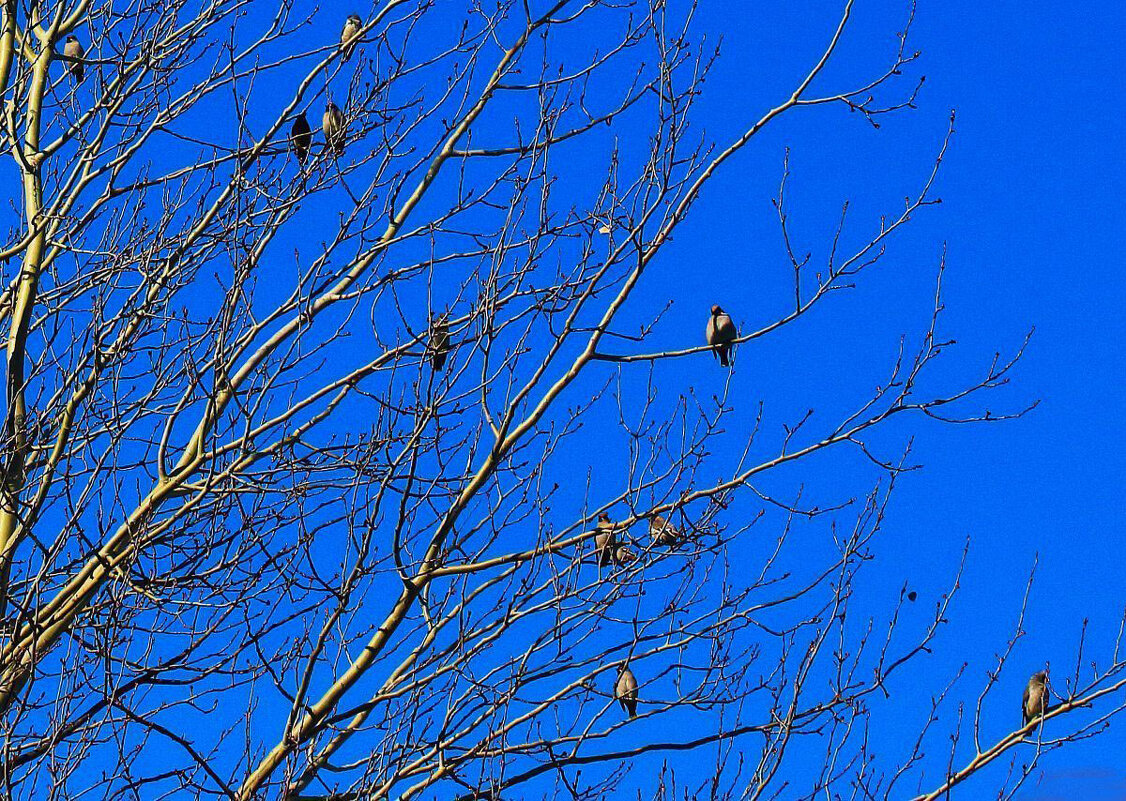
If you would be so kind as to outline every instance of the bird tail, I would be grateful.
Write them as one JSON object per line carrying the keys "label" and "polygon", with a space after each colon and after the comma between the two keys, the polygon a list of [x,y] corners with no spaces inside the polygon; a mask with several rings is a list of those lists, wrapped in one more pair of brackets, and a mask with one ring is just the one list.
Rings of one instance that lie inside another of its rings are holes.
{"label": "bird tail", "polygon": [[721,366],[726,367],[730,367],[730,359],[729,357],[730,349],[725,347],[718,348],[718,354]]}

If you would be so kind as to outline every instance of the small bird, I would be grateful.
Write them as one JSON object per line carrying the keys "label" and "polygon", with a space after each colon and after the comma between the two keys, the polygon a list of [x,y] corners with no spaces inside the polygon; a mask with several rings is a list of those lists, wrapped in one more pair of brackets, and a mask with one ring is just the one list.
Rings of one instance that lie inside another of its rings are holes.
{"label": "small bird", "polygon": [[601,513],[598,518],[594,540],[596,554],[600,566],[604,567],[616,561],[617,551],[616,536],[608,513]]}
{"label": "small bird", "polygon": [[304,112],[301,112],[294,121],[291,131],[291,145],[300,165],[304,166],[306,160],[311,147],[312,139],[311,129],[307,120]]}
{"label": "small bird", "polygon": [[729,315],[718,305],[713,305],[706,329],[706,341],[714,350],[719,359],[721,366],[729,367],[731,362],[730,358],[734,341],[737,337],[737,330]]}
{"label": "small bird", "polygon": [[614,688],[614,698],[619,701],[623,710],[627,712],[630,718],[635,717],[638,698],[638,681],[626,663],[620,673]]}
{"label": "small bird", "polygon": [[1025,726],[1036,718],[1042,716],[1046,710],[1050,698],[1046,686],[1046,671],[1039,671],[1032,675],[1023,693],[1022,704],[1023,719]]}
{"label": "small bird", "polygon": [[330,99],[326,105],[322,120],[322,125],[326,142],[336,155],[343,154],[346,134],[343,111]]}
{"label": "small bird", "polygon": [[626,565],[631,562],[636,558],[634,553],[625,545],[617,545],[613,551],[613,561],[616,566],[621,567]]}
{"label": "small bird", "polygon": [[70,75],[72,75],[76,82],[81,82],[84,77],[84,65],[81,60],[85,54],[83,46],[74,35],[69,35],[66,40],[63,51],[64,56],[71,60],[68,68]]}
{"label": "small bird", "polygon": [[432,368],[436,372],[441,371],[446,363],[450,348],[450,339],[447,318],[443,315],[434,320],[431,324],[427,349]]}
{"label": "small bird", "polygon": [[678,529],[661,515],[653,515],[650,519],[649,529],[654,546],[661,546],[673,548],[678,546],[681,541],[681,535]]}
{"label": "small bird", "polygon": [[357,14],[353,13],[347,19],[343,28],[341,36],[341,44],[343,48],[343,61],[349,61],[355,46],[355,40],[360,34],[363,24],[362,20]]}

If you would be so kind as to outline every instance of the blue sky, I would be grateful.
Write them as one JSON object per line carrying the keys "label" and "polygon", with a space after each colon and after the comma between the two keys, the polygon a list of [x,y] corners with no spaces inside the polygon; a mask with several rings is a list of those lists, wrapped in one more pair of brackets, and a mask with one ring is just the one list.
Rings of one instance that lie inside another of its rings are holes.
{"label": "blue sky", "polygon": [[[972,703],[983,684],[985,667],[1011,634],[1030,568],[1040,558],[1024,637],[1004,679],[1014,715],[1025,677],[1047,660],[1062,673],[1074,664],[1079,628],[1088,617],[1094,657],[1106,661],[1126,600],[1126,573],[1121,567],[1123,420],[1117,395],[1123,378],[1121,189],[1126,121],[1112,98],[1122,97],[1120,34],[1126,21],[1120,4],[1095,2],[1076,9],[1046,2],[920,2],[911,40],[922,55],[914,73],[927,75],[916,112],[887,118],[878,132],[842,109],[820,109],[782,119],[713,187],[689,226],[703,237],[679,234],[692,258],[713,264],[734,258],[756,264],[784,259],[769,205],[785,145],[792,147],[794,221],[816,250],[843,198],[852,197],[860,215],[880,198],[904,196],[917,184],[942,138],[949,109],[957,109],[956,133],[937,185],[943,206],[923,213],[893,251],[894,280],[885,272],[848,302],[857,308],[847,327],[819,331],[825,349],[810,373],[840,361],[842,386],[849,363],[860,376],[890,351],[889,332],[911,329],[928,300],[928,285],[943,242],[947,250],[945,330],[959,341],[964,366],[1015,346],[1032,325],[1037,329],[1008,399],[1014,406],[1039,397],[1041,406],[1023,420],[1000,425],[961,427],[919,426],[915,454],[927,467],[899,488],[874,571],[892,585],[898,577],[929,590],[954,563],[967,536],[973,543],[953,621],[928,669],[942,675],[969,661],[961,692]],[[753,115],[782,98],[826,34],[810,32],[809,19],[832,16],[839,3],[737,3],[703,3],[701,27],[724,34],[724,53],[708,92],[728,99],[709,110],[709,131],[735,131]],[[1123,798],[1126,726],[1048,757],[1041,786],[1031,782],[1018,798]],[[812,89],[832,90],[888,49],[902,14],[902,3],[861,3],[838,61]],[[746,286],[732,292],[718,275],[704,276],[698,299],[736,294],[745,321],[759,295]],[[755,370],[745,351],[741,371]],[[1059,795],[1061,775],[1072,794]]]}
{"label": "blue sky", "polygon": [[[649,347],[696,344],[711,304],[722,303],[745,331],[785,312],[793,290],[773,208],[785,149],[790,147],[790,223],[799,248],[822,260],[843,201],[851,202],[846,242],[862,243],[885,213],[895,213],[926,178],[956,108],[956,131],[936,186],[943,205],[921,211],[859,288],[779,333],[741,348],[732,385],[738,408],[731,429],[745,431],[759,399],[765,403],[771,435],[811,406],[826,423],[855,407],[887,373],[903,333],[916,342],[930,317],[936,266],[946,247],[944,334],[959,341],[933,378],[946,387],[985,367],[996,350],[1010,356],[1034,325],[1036,333],[1011,387],[988,403],[995,412],[1012,411],[1039,399],[1040,406],[1024,419],[999,425],[953,427],[916,420],[898,424],[876,440],[891,455],[913,434],[915,459],[926,467],[902,481],[858,600],[884,612],[904,583],[919,592],[919,609],[930,609],[951,581],[967,538],[972,543],[960,593],[933,656],[915,665],[910,681],[893,686],[893,699],[874,714],[873,748],[890,759],[902,757],[936,691],[967,662],[954,697],[973,706],[992,661],[1013,632],[1030,569],[1040,559],[1024,631],[988,713],[984,737],[989,742],[1016,728],[1020,693],[1029,674],[1048,663],[1062,676],[1073,663],[1080,626],[1089,617],[1088,646],[1093,657],[1106,662],[1126,599],[1126,577],[1119,560],[1123,425],[1114,394],[1122,382],[1121,241],[1117,190],[1123,183],[1123,117],[1113,103],[1122,90],[1117,42],[1123,14],[1111,3],[1086,4],[1082,13],[1044,3],[920,3],[909,46],[922,54],[887,97],[898,98],[926,74],[917,110],[884,117],[879,131],[842,107],[800,108],[774,122],[719,174],[651,270],[625,315],[640,321],[673,301]],[[695,112],[709,138],[726,143],[788,96],[820,54],[839,16],[840,2],[701,2],[695,32],[724,45]],[[1126,727],[1051,755],[1018,797],[1030,801],[1058,798],[1061,786],[1090,799],[1122,797]],[[850,89],[885,67],[907,14],[904,2],[860,2],[835,60],[809,90],[814,96]],[[868,491],[873,474],[862,458],[842,451],[763,483],[783,495],[802,483],[815,498],[839,499]],[[721,391],[725,377],[706,357],[663,364],[658,371],[663,387],[695,387],[702,397]],[[574,146],[558,164],[591,193],[597,186],[578,164],[602,164],[596,147]],[[967,799],[992,788],[1010,764],[1007,758],[960,792]],[[589,448],[559,465],[560,474],[584,472],[592,463]],[[945,766],[941,740],[928,754],[931,780]],[[478,141],[503,142],[506,126],[485,126]],[[801,543],[812,555],[825,545],[811,532]],[[715,458],[731,457],[740,442],[730,438]],[[643,383],[649,373],[640,365],[623,380]],[[612,459],[599,456],[594,469],[613,470]],[[620,137],[648,132],[627,127],[611,132]],[[346,8],[339,3],[323,13],[334,18]],[[953,722],[947,707],[942,732]]]}
{"label": "blue sky", "polygon": [[[905,584],[919,593],[916,627],[952,579],[967,538],[972,544],[960,591],[934,655],[920,662],[874,715],[873,748],[895,759],[929,707],[929,696],[968,663],[955,697],[972,705],[985,682],[985,671],[1013,632],[1030,569],[1039,560],[1025,628],[987,717],[986,742],[1016,728],[1020,692],[1029,674],[1048,663],[1062,675],[1073,665],[1080,627],[1089,618],[1088,654],[1106,664],[1126,601],[1126,576],[1120,555],[1123,421],[1116,392],[1122,387],[1122,226],[1119,193],[1125,179],[1120,36],[1126,16],[1116,2],[1087,3],[1080,12],[1051,3],[921,2],[909,44],[922,55],[887,97],[898,98],[925,73],[917,110],[884,117],[879,131],[841,106],[798,109],[775,121],[718,175],[651,269],[623,316],[642,321],[672,302],[646,351],[701,342],[708,307],[720,302],[746,331],[787,312],[793,290],[773,208],[786,147],[790,149],[790,223],[798,248],[822,260],[844,200],[851,202],[846,243],[864,242],[883,213],[895,213],[926,178],[956,108],[956,131],[935,188],[943,203],[920,212],[861,285],[784,330],[741,347],[731,383],[737,411],[715,459],[733,458],[761,400],[768,439],[813,407],[820,425],[857,406],[885,376],[904,333],[914,342],[929,319],[936,266],[946,248],[944,335],[959,341],[934,374],[935,387],[953,386],[987,365],[996,350],[1010,356],[1033,326],[1037,330],[1012,385],[988,404],[999,413],[1042,401],[1025,419],[996,425],[943,426],[918,419],[897,423],[872,441],[892,456],[914,435],[913,458],[926,466],[901,483],[857,598],[858,608],[885,611]],[[702,0],[694,32],[724,46],[694,112],[708,138],[726,143],[788,96],[818,57],[836,24],[841,2],[746,2]],[[1126,798],[1125,721],[1106,735],[1051,755],[1018,797],[1025,800]],[[860,2],[836,58],[809,90],[816,96],[852,88],[885,66],[907,13],[903,1]],[[802,483],[819,503],[865,494],[874,472],[856,453],[838,451],[765,479],[762,487],[785,496]],[[721,391],[726,376],[705,353],[654,369],[671,396],[691,385],[704,398]],[[598,143],[648,133],[633,117],[587,150],[561,148],[560,166],[592,196],[602,178],[581,168],[605,161]],[[566,454],[556,468],[561,475],[615,470],[611,443],[592,457],[589,434],[582,451]],[[274,118],[291,96],[292,84],[273,74],[257,92],[252,125]],[[312,202],[282,248],[313,259],[322,245],[308,236],[327,206]],[[825,527],[811,524],[797,535],[798,559],[826,554]],[[258,299],[288,289],[293,272],[289,255],[275,263]],[[264,741],[273,739],[285,707],[264,703],[254,720]],[[333,36],[350,3],[333,2],[317,13]],[[979,798],[1010,764],[1008,759],[959,794]],[[371,357],[359,336],[341,348],[340,365]],[[601,367],[563,406],[620,373]],[[412,326],[424,321],[424,292],[407,292]],[[640,392],[650,372],[641,364],[620,374]],[[380,336],[400,337],[401,320],[378,319]],[[507,128],[490,122],[479,133],[502,142]],[[929,776],[942,772],[944,752],[930,751]],[[576,511],[560,501],[559,524],[574,522]],[[323,98],[309,98],[316,128]],[[572,487],[560,496],[574,502],[584,488]],[[295,174],[284,154],[273,163]],[[333,97],[346,94],[339,77]]]}

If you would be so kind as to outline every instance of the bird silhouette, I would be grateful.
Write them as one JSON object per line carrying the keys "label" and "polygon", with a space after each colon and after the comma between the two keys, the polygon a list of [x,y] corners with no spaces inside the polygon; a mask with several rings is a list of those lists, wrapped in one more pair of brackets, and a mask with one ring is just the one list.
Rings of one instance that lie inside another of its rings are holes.
{"label": "bird silhouette", "polygon": [[291,145],[300,165],[304,166],[306,160],[311,147],[312,139],[311,129],[303,111],[298,115],[293,124],[291,131]]}
{"label": "bird silhouette", "polygon": [[450,350],[450,340],[448,322],[443,315],[431,323],[429,335],[429,342],[427,348],[432,368],[435,372],[442,371]]}

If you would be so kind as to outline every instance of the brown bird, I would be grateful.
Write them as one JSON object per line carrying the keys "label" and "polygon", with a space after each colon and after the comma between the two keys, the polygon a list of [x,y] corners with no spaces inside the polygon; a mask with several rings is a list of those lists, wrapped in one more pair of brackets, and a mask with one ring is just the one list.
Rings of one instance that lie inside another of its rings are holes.
{"label": "brown bird", "polygon": [[733,343],[737,338],[737,330],[729,315],[718,305],[713,305],[706,329],[706,341],[714,350],[719,359],[721,366],[730,367]]}
{"label": "brown bird", "polygon": [[605,567],[616,561],[617,550],[616,537],[609,515],[605,513],[601,513],[598,518],[594,540],[595,552],[600,566]]}
{"label": "brown bird", "polygon": [[362,20],[358,15],[353,13],[347,19],[343,28],[341,36],[341,44],[343,48],[343,61],[349,60],[355,47],[355,41],[360,34],[363,24]]}
{"label": "brown bird", "polygon": [[625,545],[618,545],[614,548],[613,555],[613,561],[616,566],[621,567],[631,562],[636,558],[634,553]]}
{"label": "brown bird", "polygon": [[618,700],[623,710],[627,712],[630,718],[635,717],[638,698],[638,683],[627,663],[620,673],[614,688],[614,699]]}
{"label": "brown bird", "polygon": [[301,112],[294,121],[291,131],[291,145],[300,165],[304,165],[311,147],[312,139],[311,129],[304,113],[305,112]]}
{"label": "brown bird", "polygon": [[344,115],[338,106],[330,99],[326,105],[322,120],[322,126],[326,142],[335,154],[339,155],[343,153],[346,135]]}
{"label": "brown bird", "polygon": [[442,371],[450,350],[450,339],[447,318],[443,315],[434,320],[431,324],[427,349],[432,368],[435,372]]}
{"label": "brown bird", "polygon": [[660,546],[672,548],[677,547],[680,543],[682,538],[678,529],[661,515],[654,515],[650,517],[649,529],[654,546]]}
{"label": "brown bird", "polygon": [[63,55],[70,59],[68,70],[76,82],[81,82],[84,77],[84,65],[82,60],[85,54],[83,46],[75,36],[71,35],[67,37],[63,50]]}
{"label": "brown bird", "polygon": [[1023,721],[1026,725],[1036,718],[1042,716],[1046,710],[1049,700],[1049,695],[1046,685],[1046,671],[1039,671],[1032,675],[1023,693],[1022,704]]}

